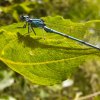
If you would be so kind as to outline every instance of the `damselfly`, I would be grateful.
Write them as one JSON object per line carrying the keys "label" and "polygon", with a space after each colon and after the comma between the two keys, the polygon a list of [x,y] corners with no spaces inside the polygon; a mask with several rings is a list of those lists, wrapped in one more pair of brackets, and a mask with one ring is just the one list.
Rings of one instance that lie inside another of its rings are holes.
{"label": "damselfly", "polygon": [[46,25],[42,19],[32,19],[28,16],[23,16],[23,15],[19,18],[22,18],[20,19],[26,22],[23,27],[24,28],[26,28],[27,24],[28,26],[28,34],[30,31],[30,27],[36,36],[36,31],[35,33],[34,28],[39,28],[37,27],[43,28],[46,32],[53,33],[57,34],[62,36],[73,40],[79,42],[83,44],[91,47],[96,49],[100,50],[100,48],[95,46],[96,45],[93,45],[89,43],[79,39],[71,36],[63,33],[50,28],[46,26]]}

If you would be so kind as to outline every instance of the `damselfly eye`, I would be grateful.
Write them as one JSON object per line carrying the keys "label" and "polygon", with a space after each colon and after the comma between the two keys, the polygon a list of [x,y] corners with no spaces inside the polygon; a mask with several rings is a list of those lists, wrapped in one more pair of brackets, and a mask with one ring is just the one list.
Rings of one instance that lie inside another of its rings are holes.
{"label": "damselfly eye", "polygon": [[25,18],[22,14],[20,17],[21,20],[25,20]]}
{"label": "damselfly eye", "polygon": [[24,20],[29,18],[29,16],[25,16],[21,15],[20,18],[23,22]]}

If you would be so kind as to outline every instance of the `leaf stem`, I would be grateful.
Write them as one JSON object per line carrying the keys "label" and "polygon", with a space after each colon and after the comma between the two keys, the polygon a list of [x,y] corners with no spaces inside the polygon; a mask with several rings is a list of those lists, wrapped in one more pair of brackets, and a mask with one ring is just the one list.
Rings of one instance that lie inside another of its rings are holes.
{"label": "leaf stem", "polygon": [[96,92],[92,94],[82,97],[81,97],[77,100],[85,100],[96,96],[100,95],[100,91],[98,92]]}

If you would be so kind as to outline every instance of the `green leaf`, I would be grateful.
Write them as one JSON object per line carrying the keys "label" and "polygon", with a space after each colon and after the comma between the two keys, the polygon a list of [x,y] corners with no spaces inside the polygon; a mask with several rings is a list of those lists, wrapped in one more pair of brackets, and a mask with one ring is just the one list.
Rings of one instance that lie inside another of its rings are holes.
{"label": "green leaf", "polygon": [[[26,29],[22,28],[18,28],[16,27],[23,26],[23,23],[17,23],[8,26],[2,27],[0,29],[0,60],[4,63],[9,67],[15,71],[19,73],[34,83],[44,85],[52,85],[58,83],[60,83],[70,77],[77,67],[88,59],[95,57],[100,57],[100,51],[86,46],[80,44],[74,41],[58,35],[56,35],[52,33],[47,33],[42,31],[42,29],[37,28],[35,30],[37,34],[36,36],[32,33],[31,32],[29,36],[27,33],[27,27]],[[69,20],[66,20],[61,17],[57,16],[58,17],[51,17],[43,18],[45,22],[47,25],[48,26],[58,31],[60,31],[68,34],[77,38],[82,39],[85,34],[89,34],[89,32],[88,30],[91,26],[91,24],[85,23],[75,23]],[[97,23],[94,21],[92,22],[88,22],[91,23]],[[43,36],[43,32],[45,35],[46,36]],[[98,23],[100,22],[99,20]]]}

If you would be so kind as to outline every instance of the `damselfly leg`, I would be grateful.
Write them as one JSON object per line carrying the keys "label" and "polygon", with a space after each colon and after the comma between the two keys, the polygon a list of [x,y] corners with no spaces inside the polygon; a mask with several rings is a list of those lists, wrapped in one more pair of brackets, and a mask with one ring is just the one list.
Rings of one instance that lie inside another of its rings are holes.
{"label": "damselfly leg", "polygon": [[31,26],[33,25],[30,26],[34,34],[36,35],[36,33],[33,27]]}

